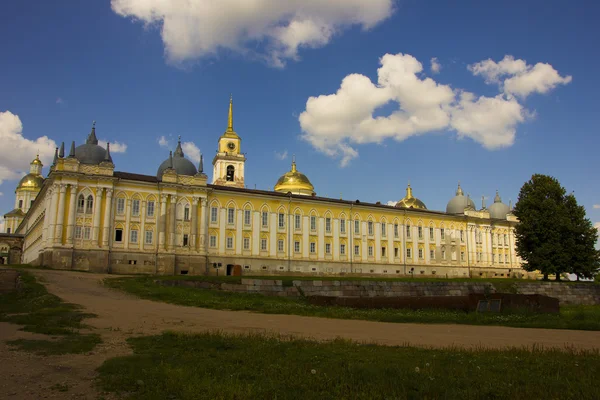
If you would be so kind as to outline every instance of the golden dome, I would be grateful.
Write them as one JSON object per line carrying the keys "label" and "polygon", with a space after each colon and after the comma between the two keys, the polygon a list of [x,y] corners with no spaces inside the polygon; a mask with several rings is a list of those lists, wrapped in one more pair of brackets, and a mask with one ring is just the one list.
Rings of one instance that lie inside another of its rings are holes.
{"label": "golden dome", "polygon": [[23,189],[41,189],[44,179],[41,175],[34,174],[30,173],[25,176],[20,180],[16,190]]}
{"label": "golden dome", "polygon": [[30,163],[33,165],[38,165],[43,166],[43,165],[40,159],[39,158],[39,154],[37,154],[35,159]]}
{"label": "golden dome", "polygon": [[292,163],[292,169],[280,177],[275,186],[274,191],[282,193],[286,193],[290,192],[294,194],[314,195],[314,187],[305,175],[297,171],[296,167],[295,158]]}
{"label": "golden dome", "polygon": [[413,197],[412,193],[412,189],[409,183],[406,190],[406,196],[402,199],[396,203],[395,207],[404,208],[423,209],[427,209],[426,205],[422,201],[417,198]]}

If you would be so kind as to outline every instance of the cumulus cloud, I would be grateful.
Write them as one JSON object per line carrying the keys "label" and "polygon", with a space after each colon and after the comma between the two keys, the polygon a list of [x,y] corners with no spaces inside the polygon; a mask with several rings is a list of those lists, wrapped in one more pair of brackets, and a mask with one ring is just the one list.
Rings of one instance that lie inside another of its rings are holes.
{"label": "cumulus cloud", "polygon": [[544,94],[561,84],[567,84],[572,81],[572,77],[568,76],[562,77],[550,64],[544,63],[538,63],[532,66],[527,64],[525,60],[517,59],[507,54],[499,63],[489,59],[467,66],[474,75],[484,77],[487,84],[499,84],[502,90],[508,94],[513,94],[524,98],[533,93],[539,93]]}
{"label": "cumulus cloud", "polygon": [[[116,141],[112,141],[114,142],[110,142],[110,150],[111,154],[114,153],[125,153],[127,149],[127,144],[118,142]],[[106,148],[107,142],[109,141],[105,140],[99,140],[99,145],[105,148]]]}
{"label": "cumulus cloud", "polygon": [[331,0],[327,1],[305,0],[220,0],[174,0],[168,1],[146,0],[111,0],[111,8],[118,15],[142,22],[147,26],[157,26],[160,30],[167,60],[175,64],[214,55],[223,50],[261,58],[278,67],[284,66],[287,60],[296,60],[300,49],[326,46],[336,34],[351,26],[357,26],[368,30],[393,14],[394,0]]}
{"label": "cumulus cloud", "polygon": [[430,61],[431,64],[430,69],[433,74],[438,74],[441,70],[442,67],[437,58],[438,57],[432,57]]}
{"label": "cumulus cloud", "polygon": [[200,157],[201,153],[199,148],[192,142],[185,142],[183,143],[182,144],[182,148],[185,155],[188,158],[196,163],[200,162]]}
{"label": "cumulus cloud", "polygon": [[[380,143],[389,138],[401,141],[412,136],[442,131],[456,131],[458,138],[469,138],[481,144],[488,149],[496,149],[512,145],[515,139],[517,125],[534,116],[515,97],[505,93],[492,97],[478,96],[472,93],[441,84],[428,77],[423,76],[423,65],[411,54],[385,54],[380,60],[380,67],[377,71],[377,84],[362,74],[351,74],[345,77],[336,93],[311,97],[307,100],[305,111],[300,114],[299,121],[303,132],[302,137],[326,155],[339,158],[342,166],[346,166],[350,161],[358,156],[356,145],[368,143]],[[375,115],[383,105],[394,109],[387,115]],[[501,75],[489,67],[489,79],[496,79]],[[516,70],[516,67],[503,66],[503,70]]]}
{"label": "cumulus cloud", "polygon": [[38,153],[43,163],[47,166],[51,163],[57,146],[55,141],[45,136],[39,137],[33,140],[23,137],[23,126],[19,116],[14,114],[9,111],[0,112],[0,142],[4,150],[0,159],[0,185],[3,180],[17,179],[29,172],[30,163]]}
{"label": "cumulus cloud", "polygon": [[157,141],[159,145],[160,146],[164,148],[169,148],[170,146],[169,142],[165,136],[162,136],[158,138]]}
{"label": "cumulus cloud", "polygon": [[393,201],[387,201],[387,203],[385,203],[389,206],[395,206],[397,202],[398,201],[391,200]]}
{"label": "cumulus cloud", "polygon": [[280,160],[285,160],[288,156],[288,152],[289,151],[285,150],[282,152],[275,152],[275,157]]}

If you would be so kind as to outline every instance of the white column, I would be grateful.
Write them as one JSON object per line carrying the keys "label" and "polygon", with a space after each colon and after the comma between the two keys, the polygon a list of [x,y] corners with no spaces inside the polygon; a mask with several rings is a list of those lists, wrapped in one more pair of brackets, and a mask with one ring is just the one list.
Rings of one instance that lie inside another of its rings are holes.
{"label": "white column", "polygon": [[201,198],[201,205],[200,228],[200,246],[199,246],[201,250],[206,250],[206,236],[207,234],[206,230],[208,218],[208,202],[207,198]]}
{"label": "white column", "polygon": [[49,233],[48,237],[49,243],[51,246],[54,242],[56,223],[57,211],[57,207],[59,194],[59,190],[60,190],[59,186],[55,184],[52,188],[52,197],[49,210],[46,211],[49,212],[50,221],[49,224]]}
{"label": "white column", "polygon": [[128,249],[129,247],[130,229],[131,207],[131,199],[127,198],[129,199],[126,199],[126,203],[125,212],[126,220],[123,232],[124,240],[123,239],[124,245],[124,249]]}
{"label": "white column", "polygon": [[335,261],[339,260],[340,254],[339,255],[340,241],[340,223],[338,218],[332,220],[333,238],[332,248],[333,260]]}
{"label": "white column", "polygon": [[99,186],[96,190],[96,197],[94,201],[94,205],[93,228],[93,243],[98,244],[99,237],[100,222],[101,212],[101,208],[103,193],[103,188]]}
{"label": "white column", "polygon": [[113,190],[107,187],[106,192],[106,198],[104,210],[103,232],[102,239],[102,246],[107,247],[109,243],[109,237],[111,233],[110,225],[111,221],[112,207],[112,198]]}
{"label": "white column", "polygon": [[73,244],[74,234],[74,228],[76,221],[76,209],[77,189],[77,185],[70,184],[70,189],[69,212],[69,219],[67,227],[67,232],[66,243],[70,245]]}
{"label": "white column", "polygon": [[169,216],[168,240],[168,246],[169,250],[173,250],[176,244],[175,242],[176,232],[176,213],[177,195],[170,195]]}
{"label": "white column", "polygon": [[49,189],[45,198],[44,199],[44,205],[45,211],[44,211],[43,234],[43,241],[45,245],[47,241],[49,233],[50,217],[51,213],[50,212],[50,205],[51,201],[52,193],[51,189]]}
{"label": "white column", "polygon": [[164,249],[166,246],[166,242],[165,238],[166,234],[167,219],[166,210],[166,204],[168,196],[163,194],[160,199],[160,214],[158,228],[159,233],[158,234],[159,249]]}
{"label": "white column", "polygon": [[61,183],[59,186],[58,209],[56,212],[56,226],[55,230],[54,243],[58,244],[62,244],[62,232],[64,217],[64,206],[66,189],[66,185]]}
{"label": "white column", "polygon": [[189,247],[195,251],[197,251],[197,241],[198,211],[198,204],[199,198],[195,196],[192,199],[191,222],[190,221],[191,226],[190,239]]}

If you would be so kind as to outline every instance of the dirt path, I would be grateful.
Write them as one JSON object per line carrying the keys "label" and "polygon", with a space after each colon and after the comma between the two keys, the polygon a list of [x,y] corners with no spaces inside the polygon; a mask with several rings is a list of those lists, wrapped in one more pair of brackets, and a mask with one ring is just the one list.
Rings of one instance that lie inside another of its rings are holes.
{"label": "dirt path", "polygon": [[[0,398],[67,398],[92,399],[96,398],[92,383],[94,371],[105,359],[129,353],[125,340],[131,336],[157,334],[167,330],[194,332],[219,329],[228,332],[266,332],[320,339],[330,339],[339,337],[388,345],[409,345],[432,347],[456,346],[469,348],[474,347],[502,348],[538,345],[560,348],[567,346],[583,349],[600,348],[600,332],[517,328],[486,326],[415,324],[401,324],[282,315],[259,314],[246,312],[213,310],[167,304],[140,299],[115,290],[108,289],[101,285],[102,279],[109,276],[74,272],[34,270],[34,274],[45,284],[50,292],[69,302],[82,305],[87,311],[97,314],[97,318],[85,321],[102,335],[104,343],[88,355],[40,357],[24,353],[8,351],[4,341],[28,335],[7,324],[0,324],[0,377],[11,377],[0,384]],[[57,383],[69,385],[68,392],[48,389]]]}

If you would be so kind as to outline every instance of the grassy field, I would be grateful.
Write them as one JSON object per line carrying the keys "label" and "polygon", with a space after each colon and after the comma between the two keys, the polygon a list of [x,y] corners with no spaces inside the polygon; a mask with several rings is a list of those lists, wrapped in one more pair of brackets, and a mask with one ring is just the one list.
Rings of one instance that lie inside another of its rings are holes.
{"label": "grassy field", "polygon": [[82,334],[78,331],[86,327],[81,320],[95,316],[93,314],[83,313],[77,305],[65,303],[58,297],[48,293],[44,285],[38,283],[34,277],[26,272],[22,272],[22,279],[23,287],[21,291],[0,295],[0,321],[23,325],[23,330],[36,333],[50,335],[49,340],[39,340],[19,339],[8,343],[20,349],[46,355],[54,354],[82,353],[92,350],[101,340],[98,334]]}
{"label": "grassy field", "polygon": [[159,336],[132,338],[128,340],[134,351],[134,355],[108,360],[99,368],[99,384],[103,390],[129,395],[133,399],[357,399],[596,399],[600,396],[597,373],[600,368],[600,354],[596,352],[525,350],[494,351],[486,350],[471,351],[452,349],[434,350],[405,347],[390,347],[357,344],[339,340],[326,343],[259,336],[236,336],[211,333],[192,335],[166,333]]}
{"label": "grassy field", "polygon": [[288,314],[331,318],[369,320],[386,322],[439,323],[450,323],[480,325],[499,325],[517,327],[592,330],[600,330],[600,306],[562,306],[560,314],[509,313],[495,314],[466,313],[461,311],[439,310],[375,309],[356,309],[341,307],[328,307],[311,305],[302,299],[263,296],[259,294],[233,293],[229,292],[181,287],[166,287],[155,284],[156,277],[136,277],[132,278],[113,278],[105,280],[105,285],[148,299],[182,305],[215,309],[251,311],[272,314]]}

